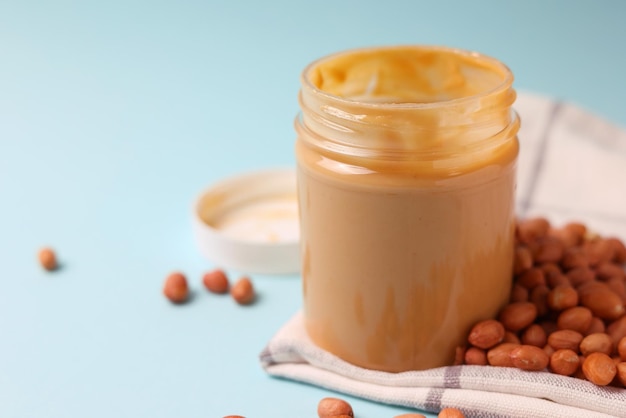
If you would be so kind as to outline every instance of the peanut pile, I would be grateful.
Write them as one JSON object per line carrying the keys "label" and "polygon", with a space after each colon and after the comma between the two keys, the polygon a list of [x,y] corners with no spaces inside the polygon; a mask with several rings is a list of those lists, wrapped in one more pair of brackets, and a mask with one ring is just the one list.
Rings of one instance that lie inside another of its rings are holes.
{"label": "peanut pile", "polygon": [[512,367],[530,371],[548,370],[554,373],[586,379],[597,385],[626,386],[626,272],[624,268],[626,261],[626,246],[618,238],[608,238],[589,233],[585,225],[578,223],[570,223],[560,228],[553,228],[545,218],[533,218],[517,222],[516,241],[512,288],[509,304],[501,310],[497,319],[488,319],[478,323],[470,331],[467,347],[458,347],[455,364],[486,365]]}

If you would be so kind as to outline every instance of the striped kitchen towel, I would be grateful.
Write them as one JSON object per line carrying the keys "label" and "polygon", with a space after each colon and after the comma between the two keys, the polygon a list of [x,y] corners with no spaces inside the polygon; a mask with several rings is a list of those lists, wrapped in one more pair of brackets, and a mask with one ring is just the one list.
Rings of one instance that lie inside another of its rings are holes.
{"label": "striped kitchen towel", "polygon": [[[434,412],[449,406],[461,408],[468,417],[587,417],[626,416],[626,390],[612,387],[599,387],[587,381],[543,372],[527,372],[515,369],[464,365],[401,373],[387,373],[363,369],[350,364],[315,346],[305,332],[301,313],[297,313],[273,337],[261,354],[261,363],[268,374],[320,386],[339,392],[379,402]],[[573,105],[526,93],[520,93],[515,107],[522,119],[520,134],[521,151],[519,159],[517,212],[520,217],[544,216],[556,225],[570,221],[582,221],[599,234],[617,236],[626,240],[626,131],[619,128]]]}

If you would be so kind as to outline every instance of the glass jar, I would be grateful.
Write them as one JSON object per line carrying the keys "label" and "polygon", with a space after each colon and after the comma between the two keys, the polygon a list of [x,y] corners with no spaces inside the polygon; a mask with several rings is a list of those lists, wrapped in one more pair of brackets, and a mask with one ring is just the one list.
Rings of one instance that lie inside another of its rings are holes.
{"label": "glass jar", "polygon": [[440,47],[404,46],[353,50],[332,55],[311,63],[302,73],[299,99],[301,110],[295,124],[298,136],[296,144],[300,214],[304,315],[307,332],[316,345],[353,364],[369,369],[396,372],[450,365],[454,361],[455,347],[463,343],[474,322],[495,316],[509,298],[514,244],[514,200],[519,120],[510,107],[516,98],[511,70],[497,60],[477,53]]}

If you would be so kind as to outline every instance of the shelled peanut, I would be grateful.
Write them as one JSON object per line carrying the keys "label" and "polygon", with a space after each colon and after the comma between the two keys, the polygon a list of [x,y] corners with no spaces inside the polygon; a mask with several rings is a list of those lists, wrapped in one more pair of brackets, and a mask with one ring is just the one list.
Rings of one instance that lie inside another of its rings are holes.
{"label": "shelled peanut", "polygon": [[494,366],[516,367],[525,370],[548,370],[554,373],[582,378],[599,385],[626,386],[626,251],[626,247],[622,241],[589,233],[585,225],[578,223],[571,223],[556,229],[544,217],[519,221],[516,226],[516,240],[513,271],[513,282],[509,304],[501,310],[497,319],[490,319],[477,323],[470,332],[467,347],[457,349],[457,362],[467,364],[488,364]]}

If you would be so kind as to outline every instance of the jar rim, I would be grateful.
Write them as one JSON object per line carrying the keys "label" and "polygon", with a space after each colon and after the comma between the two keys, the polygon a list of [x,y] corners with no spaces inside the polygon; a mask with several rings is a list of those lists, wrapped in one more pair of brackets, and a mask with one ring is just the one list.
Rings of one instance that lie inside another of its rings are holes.
{"label": "jar rim", "polygon": [[[379,46],[350,49],[333,53],[322,57],[312,62],[304,68],[301,74],[301,84],[316,95],[346,105],[357,105],[364,108],[376,109],[433,110],[446,107],[462,106],[478,99],[486,98],[511,89],[514,79],[513,73],[508,66],[501,61],[488,55],[479,52],[452,47],[432,45],[397,45],[393,46]],[[412,50],[426,52],[442,52],[462,58],[469,58],[478,63],[489,64],[494,71],[498,70],[502,76],[502,80],[492,88],[478,93],[457,98],[424,102],[372,102],[343,97],[326,91],[316,86],[312,81],[310,76],[313,70],[323,63],[345,56],[367,52],[380,52],[394,50]]]}

